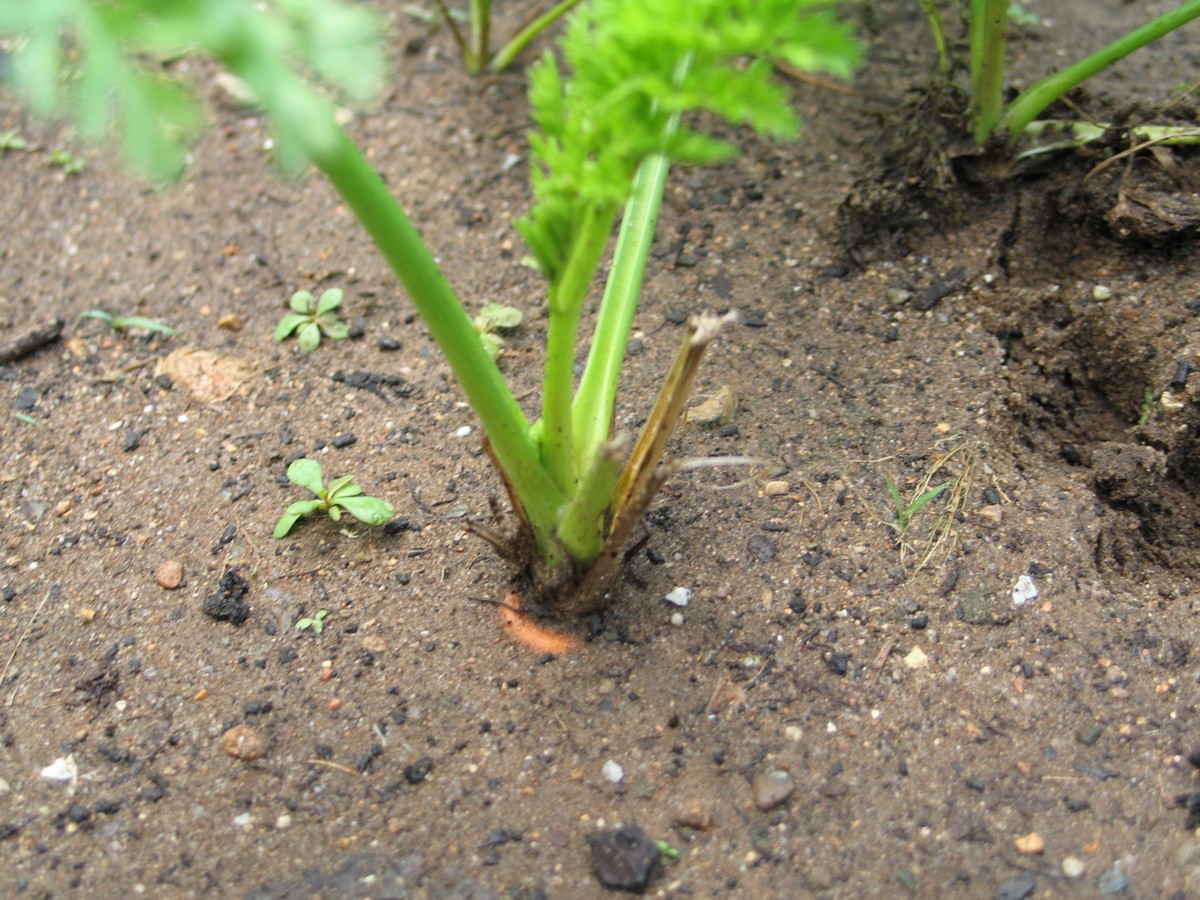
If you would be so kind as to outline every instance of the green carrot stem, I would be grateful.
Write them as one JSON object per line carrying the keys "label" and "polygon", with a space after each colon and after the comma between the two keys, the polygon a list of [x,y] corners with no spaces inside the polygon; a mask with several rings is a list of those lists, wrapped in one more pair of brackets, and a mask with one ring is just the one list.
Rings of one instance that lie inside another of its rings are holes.
{"label": "green carrot stem", "polygon": [[670,162],[662,153],[645,158],[639,168],[620,228],[589,354],[572,409],[577,467],[581,466],[609,436],[618,385],[650,249],[655,231]]}
{"label": "green carrot stem", "polygon": [[[1200,0],[1190,0],[1172,11],[1149,22],[1063,70],[1042,79],[1021,93],[987,131],[1007,132],[1010,142],[1016,141],[1035,118],[1045,109],[1076,86],[1128,55],[1200,16]],[[975,137],[979,141],[978,129]]]}
{"label": "green carrot stem", "polygon": [[488,66],[490,71],[499,72],[508,68],[516,57],[522,52],[535,37],[560,18],[581,0],[562,0],[551,8],[522,26],[512,38],[493,55]]}
{"label": "green carrot stem", "polygon": [[937,71],[943,76],[949,75],[949,59],[942,16],[936,5],[935,0],[918,0],[919,4],[927,19],[936,49],[936,55]]}
{"label": "green carrot stem", "polygon": [[983,144],[994,129],[1003,111],[1004,70],[1007,28],[1007,12],[1008,0],[972,0],[971,10],[970,37],[972,88],[974,104],[974,138],[977,144]]}
{"label": "green carrot stem", "polygon": [[605,515],[611,503],[614,490],[622,471],[622,465],[630,443],[627,435],[599,446],[593,454],[581,478],[578,491],[563,509],[556,534],[567,554],[585,568],[599,555],[604,545]]}
{"label": "green carrot stem", "polygon": [[543,389],[543,412],[541,424],[542,461],[564,495],[573,495],[580,472],[575,463],[572,413],[575,355],[579,324],[586,295],[608,240],[615,217],[615,210],[593,208],[585,213],[574,239],[571,251],[561,274],[549,288],[549,319]]}
{"label": "green carrot stem", "polygon": [[528,422],[495,363],[487,353],[472,322],[434,260],[416,228],[354,143],[341,131],[331,151],[314,156],[313,160],[351,209],[396,273],[438,344],[482,424],[495,454],[522,503],[541,547],[553,546],[552,534],[564,496],[539,461],[538,450],[530,436]]}
{"label": "green carrot stem", "polygon": [[478,74],[487,65],[490,55],[490,0],[470,0],[470,31],[468,39],[468,51],[465,55],[465,64],[470,74]]}

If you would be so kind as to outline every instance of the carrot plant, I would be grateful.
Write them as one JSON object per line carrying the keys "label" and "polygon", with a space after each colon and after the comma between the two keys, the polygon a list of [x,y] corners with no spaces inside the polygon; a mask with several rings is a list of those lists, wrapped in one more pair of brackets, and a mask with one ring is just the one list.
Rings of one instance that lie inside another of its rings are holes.
{"label": "carrot plant", "polygon": [[[1011,145],[1027,133],[1045,131],[1049,125],[1075,133],[1081,142],[1098,138],[1105,129],[1081,124],[1037,122],[1038,116],[1075,87],[1137,50],[1143,48],[1200,16],[1200,0],[1188,0],[1171,11],[1120,37],[1098,50],[1043,78],[1016,94],[1010,101],[1005,98],[1008,83],[1005,59],[1010,10],[1010,0],[970,0],[967,13],[972,131],[975,142],[981,146],[993,138],[1001,138]],[[948,74],[951,66],[942,18],[935,0],[919,0],[931,28],[942,74]]]}
{"label": "carrot plant", "polygon": [[[773,62],[847,76],[859,55],[847,29],[822,0],[592,0],[573,9],[561,39],[561,61],[549,53],[530,71],[532,209],[517,225],[545,281],[549,319],[540,416],[528,418],[414,224],[334,116],[333,102],[318,82],[359,98],[371,95],[382,75],[375,20],[367,11],[331,0],[172,0],[27,0],[0,6],[0,32],[18,33],[11,73],[37,111],[71,111],[86,135],[117,134],[133,164],[154,178],[174,175],[184,159],[184,138],[199,121],[197,104],[182,82],[155,60],[205,53],[247,84],[267,112],[284,163],[311,163],[327,178],[390,264],[435,339],[483,425],[490,453],[505,483],[518,525],[515,535],[491,540],[526,568],[542,606],[565,615],[586,613],[606,605],[624,545],[652,496],[674,467],[661,463],[666,441],[685,401],[701,356],[723,320],[708,316],[694,320],[637,441],[613,431],[616,391],[668,170],[671,163],[712,164],[735,154],[733,145],[686,123],[683,114],[701,109],[770,138],[791,138],[799,128],[785,89],[773,80]],[[577,385],[573,374],[585,303],[619,221],[619,230],[587,360]]]}
{"label": "carrot plant", "polygon": [[491,0],[468,0],[468,28],[465,33],[458,25],[457,18],[444,0],[435,0],[444,20],[449,28],[460,51],[465,67],[470,74],[478,74],[485,71],[500,72],[507,68],[528,45],[531,41],[561,18],[581,0],[560,0],[550,3],[541,2],[534,4],[532,11],[517,28],[511,37],[499,48],[493,51],[491,43]]}

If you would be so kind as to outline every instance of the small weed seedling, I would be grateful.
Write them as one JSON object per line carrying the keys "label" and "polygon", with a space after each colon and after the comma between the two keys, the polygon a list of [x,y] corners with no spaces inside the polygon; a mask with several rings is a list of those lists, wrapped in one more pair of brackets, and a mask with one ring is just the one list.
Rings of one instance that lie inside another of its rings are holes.
{"label": "small weed seedling", "polygon": [[300,619],[294,624],[297,631],[311,630],[314,634],[321,634],[325,628],[324,621],[328,613],[324,608],[315,613],[312,617],[305,617]]}
{"label": "small weed seedling", "polygon": [[140,316],[124,316],[114,312],[97,309],[86,311],[79,316],[80,320],[87,319],[94,319],[104,322],[115,332],[138,329],[161,334],[171,337],[178,337],[180,332],[173,328],[156,320]]}
{"label": "small weed seedling", "polygon": [[343,340],[349,336],[348,326],[339,319],[335,311],[342,304],[343,292],[340,288],[332,288],[324,291],[316,302],[309,291],[301,290],[293,294],[289,303],[292,312],[284,315],[273,334],[276,341],[283,341],[293,334],[297,335],[300,350],[306,353],[311,352],[319,346],[322,335],[333,340]]}
{"label": "small weed seedling", "polygon": [[51,151],[47,159],[50,166],[61,169],[65,175],[77,175],[83,172],[86,166],[85,161],[76,157],[68,151],[62,149]]}
{"label": "small weed seedling", "polygon": [[365,524],[372,526],[383,526],[393,517],[393,508],[384,500],[364,495],[362,488],[354,482],[352,476],[342,476],[325,485],[320,463],[310,458],[301,458],[292,462],[287,469],[287,479],[315,494],[315,499],[294,502],[287,509],[275,527],[273,535],[276,539],[282,539],[291,531],[299,519],[313,512],[324,512],[334,522],[340,521],[343,510]]}
{"label": "small weed seedling", "polygon": [[[530,420],[424,239],[370,161],[337,122],[331,88],[354,101],[376,95],[384,72],[377,19],[364,5],[325,0],[249,3],[244,0],[26,0],[0,4],[0,35],[17,35],[10,73],[36,112],[74,111],[84,137],[118,133],[133,164],[153,178],[175,177],[187,159],[185,139],[205,121],[195,97],[161,60],[206,54],[248,84],[273,127],[276,159],[294,170],[311,163],[323,174],[390,264],[482,423],[489,453],[506,486],[516,524],[513,536],[486,535],[529,576],[537,606],[571,617],[606,607],[617,588],[625,545],[665,480],[688,465],[663,457],[697,374],[701,358],[727,317],[694,318],[637,438],[615,431],[617,389],[671,164],[712,165],[736,155],[736,147],[683,117],[703,110],[701,122],[748,126],[763,138],[792,139],[800,126],[784,85],[774,80],[775,64],[848,77],[861,54],[830,0],[594,0],[558,3],[550,13],[570,11],[560,43],[561,61],[549,52],[529,72],[531,209],[516,225],[544,281],[547,334],[539,416]],[[301,515],[320,509],[374,512],[339,479],[323,494],[319,467],[309,460],[300,474],[318,499],[292,505],[275,532],[286,534]],[[321,327],[317,320],[337,305],[309,299],[276,330],[315,346]],[[590,341],[580,333],[592,316],[593,284],[606,271]],[[488,2],[472,0],[472,12],[487,16]]]}
{"label": "small weed seedling", "polygon": [[1155,391],[1151,388],[1147,388],[1143,395],[1139,417],[1137,423],[1138,426],[1144,426],[1150,419],[1153,414],[1154,408],[1154,404],[1157,398]]}
{"label": "small weed seedling", "polygon": [[26,139],[13,130],[10,130],[0,133],[0,151],[22,151],[27,149],[28,143]]}
{"label": "small weed seedling", "polygon": [[909,501],[904,500],[895,482],[889,478],[885,478],[896,516],[896,521],[887,524],[896,532],[898,538],[902,543],[915,515],[950,486],[951,482],[947,481],[937,486],[924,491]]}
{"label": "small weed seedling", "polygon": [[514,307],[492,303],[484,306],[474,320],[475,325],[486,350],[492,359],[498,359],[504,346],[504,335],[514,330],[521,324],[523,317],[522,312]]}

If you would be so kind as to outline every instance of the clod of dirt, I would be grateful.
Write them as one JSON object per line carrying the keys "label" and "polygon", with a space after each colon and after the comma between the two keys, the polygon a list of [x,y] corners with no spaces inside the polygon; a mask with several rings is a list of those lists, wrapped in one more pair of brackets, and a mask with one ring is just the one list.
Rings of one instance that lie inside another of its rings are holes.
{"label": "clod of dirt", "polygon": [[172,590],[180,586],[183,579],[183,567],[181,562],[177,560],[167,560],[160,564],[155,571],[155,579],[158,584],[165,589]]}
{"label": "clod of dirt", "polygon": [[1093,449],[1093,470],[1097,492],[1111,504],[1141,511],[1153,505],[1158,494],[1158,487],[1167,470],[1167,459],[1165,454],[1153,448],[1134,444],[1114,442],[1103,442]]}
{"label": "clod of dirt", "polygon": [[203,605],[203,611],[212,618],[227,621],[236,626],[243,625],[250,615],[250,606],[240,599],[248,592],[249,585],[238,573],[236,568],[229,568],[222,577],[218,590],[206,598]]}
{"label": "clod of dirt", "polygon": [[202,403],[216,403],[227,399],[240,390],[245,390],[258,371],[256,366],[243,361],[192,348],[181,348],[174,351],[161,362],[156,371],[156,377],[164,375],[170,378],[172,382],[185,385],[196,400]]}
{"label": "clod of dirt", "polygon": [[264,739],[253,729],[243,724],[229,729],[222,735],[222,746],[225,752],[233,758],[245,761],[250,761],[263,757],[266,749]]}
{"label": "clod of dirt", "polygon": [[989,625],[1005,625],[1012,621],[1013,611],[1010,605],[1002,595],[987,586],[979,586],[966,591],[959,602],[958,609],[959,617],[968,624]]}
{"label": "clod of dirt", "polygon": [[660,853],[658,846],[636,825],[628,825],[614,830],[596,833],[587,837],[591,852],[593,867],[598,880],[606,887],[641,893],[646,889],[654,873]]}

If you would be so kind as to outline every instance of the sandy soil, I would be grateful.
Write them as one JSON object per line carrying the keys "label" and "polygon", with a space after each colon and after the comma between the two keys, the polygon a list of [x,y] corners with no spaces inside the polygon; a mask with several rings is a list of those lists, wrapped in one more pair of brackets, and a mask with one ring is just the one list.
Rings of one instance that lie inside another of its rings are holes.
{"label": "sandy soil", "polygon": [[[583,897],[601,895],[588,836],[631,824],[679,853],[659,861],[651,896],[1187,897],[1200,895],[1200,844],[1176,798],[1196,790],[1197,623],[1200,289],[1193,239],[1119,240],[1115,203],[1195,202],[1196,157],[1182,150],[1130,156],[1086,177],[1121,146],[1053,160],[1038,173],[961,193],[961,210],[870,238],[837,210],[883,187],[874,150],[905,87],[922,82],[930,64],[915,9],[868,9],[873,62],[857,82],[874,100],[798,85],[807,136],[797,145],[748,144],[746,156],[720,169],[673,174],[624,386],[620,422],[640,421],[691,312],[738,308],[742,323],[710,350],[695,401],[733,392],[733,416],[712,428],[685,422],[672,444],[678,455],[744,454],[772,460],[754,471],[677,478],[647,514],[647,539],[604,620],[574,625],[587,646],[563,658],[540,657],[506,638],[492,604],[511,588],[513,573],[467,530],[499,492],[470,413],[407,300],[336,197],[316,178],[287,182],[272,171],[262,122],[220,102],[186,181],[165,193],[140,192],[112,159],[0,102],[0,130],[17,129],[31,147],[0,155],[0,322],[4,339],[56,316],[68,323],[61,340],[0,370],[8,414],[0,425],[0,893],[14,897]],[[352,125],[473,308],[495,300],[526,311],[503,364],[518,393],[532,403],[546,319],[511,220],[527,206],[522,73],[471,81],[457,67],[448,38],[395,13],[395,91]],[[302,493],[283,478],[288,460],[307,454],[394,504],[398,521],[378,531],[316,520],[273,542],[274,521]],[[1195,105],[1171,90],[1195,61],[1194,28],[1100,80],[1078,102],[1095,115],[1126,114],[1177,97],[1170,116],[1195,122]],[[270,337],[294,289],[344,288],[346,316],[361,336],[304,354]],[[1012,51],[1025,81],[1062,62],[1060,47],[1093,47],[1141,10],[1107,0],[1084,19],[1021,32]],[[199,399],[158,367],[182,346],[250,364],[227,397]],[[153,317],[180,329],[180,339],[111,332],[76,317],[96,307]],[[233,569],[244,582],[245,623],[213,619],[203,609]],[[906,496],[950,482],[898,537],[888,479]],[[47,152],[64,147],[87,164],[74,176],[47,165]],[[353,385],[352,372],[404,379],[372,391]],[[172,560],[183,568],[179,587],[160,587],[155,572]],[[78,776],[55,782],[43,770],[71,761]],[[676,586],[693,592],[682,610],[662,599]],[[294,624],[325,609],[321,634]],[[237,725],[252,730],[232,749],[222,737]]]}

